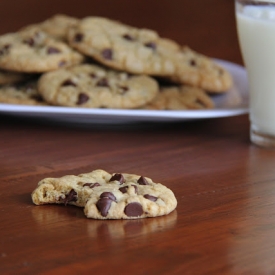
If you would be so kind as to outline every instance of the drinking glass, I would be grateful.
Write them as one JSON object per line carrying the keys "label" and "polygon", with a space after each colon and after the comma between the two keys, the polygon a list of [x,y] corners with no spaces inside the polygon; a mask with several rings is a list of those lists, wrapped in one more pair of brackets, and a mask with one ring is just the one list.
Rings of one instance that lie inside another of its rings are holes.
{"label": "drinking glass", "polygon": [[264,147],[275,148],[275,1],[261,0],[235,0],[235,10],[237,29],[242,57],[247,71],[249,88],[249,108],[250,130],[250,138],[252,143]]}

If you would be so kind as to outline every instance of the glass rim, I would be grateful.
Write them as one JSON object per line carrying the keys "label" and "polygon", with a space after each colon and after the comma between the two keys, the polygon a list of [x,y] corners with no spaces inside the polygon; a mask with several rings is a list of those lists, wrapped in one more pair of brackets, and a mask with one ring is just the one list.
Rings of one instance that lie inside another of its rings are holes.
{"label": "glass rim", "polygon": [[243,5],[271,5],[275,4],[275,0],[235,0],[236,3],[239,3]]}

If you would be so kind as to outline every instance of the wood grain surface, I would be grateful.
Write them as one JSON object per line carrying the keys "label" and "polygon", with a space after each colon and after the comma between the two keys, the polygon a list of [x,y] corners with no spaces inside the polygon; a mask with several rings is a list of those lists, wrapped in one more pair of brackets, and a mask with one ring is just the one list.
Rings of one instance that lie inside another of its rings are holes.
{"label": "wood grain surface", "polygon": [[[249,123],[247,115],[174,123],[78,126],[0,115],[0,274],[195,274],[250,274],[275,274],[275,152],[251,145],[249,138]],[[235,27],[234,0],[164,0],[160,1],[146,0],[79,1],[43,0],[0,0],[0,33],[12,32],[27,24],[41,21],[56,13],[62,13],[78,17],[97,15],[116,19],[135,26],[156,29],[162,36],[171,38],[207,55],[242,64]],[[178,201],[177,209],[168,216],[139,220],[122,220],[104,221],[87,219],[81,208],[60,205],[34,206],[29,196],[41,178],[84,173],[99,168],[112,172],[126,172],[147,176],[166,185],[174,191]]]}

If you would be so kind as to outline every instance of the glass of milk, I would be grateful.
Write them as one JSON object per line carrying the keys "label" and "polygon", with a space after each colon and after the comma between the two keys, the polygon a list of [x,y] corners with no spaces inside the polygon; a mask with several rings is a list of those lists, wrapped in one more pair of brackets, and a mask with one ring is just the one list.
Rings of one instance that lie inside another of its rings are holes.
{"label": "glass of milk", "polygon": [[249,84],[249,93],[250,109],[249,114],[251,126],[250,129],[250,137],[252,142],[257,145],[265,147],[275,148],[275,0],[260,0],[256,1],[250,0],[235,0],[236,16],[237,28],[241,50],[245,67],[247,71]]}

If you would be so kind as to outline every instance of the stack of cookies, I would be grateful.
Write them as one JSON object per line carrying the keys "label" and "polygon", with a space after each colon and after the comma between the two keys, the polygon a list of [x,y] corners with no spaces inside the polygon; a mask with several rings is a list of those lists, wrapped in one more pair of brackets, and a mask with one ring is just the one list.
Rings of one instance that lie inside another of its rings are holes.
{"label": "stack of cookies", "polygon": [[232,85],[232,78],[229,72],[210,58],[198,53],[186,46],[182,46],[174,41],[161,37],[153,30],[135,28],[110,19],[92,16],[80,19],[61,14],[57,14],[43,22],[27,26],[14,33],[5,34],[0,36],[0,102],[15,104],[64,106],[71,107],[100,108],[149,109],[161,110],[208,109],[215,107],[211,95],[228,91]]}

